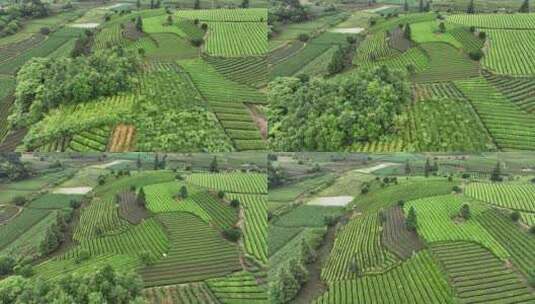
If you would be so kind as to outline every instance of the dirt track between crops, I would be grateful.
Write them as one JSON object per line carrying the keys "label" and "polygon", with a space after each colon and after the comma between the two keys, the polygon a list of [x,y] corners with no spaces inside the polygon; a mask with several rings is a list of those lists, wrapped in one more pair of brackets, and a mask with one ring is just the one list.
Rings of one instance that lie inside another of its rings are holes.
{"label": "dirt track between crops", "polygon": [[256,124],[260,130],[260,132],[262,139],[266,140],[267,139],[268,131],[268,123],[266,118],[260,112],[256,107],[255,105],[247,105],[250,111],[252,117]]}
{"label": "dirt track between crops", "polygon": [[336,237],[336,225],[328,228],[328,230],[322,243],[317,250],[317,259],[313,264],[307,265],[307,269],[309,272],[309,277],[307,282],[303,285],[295,299],[292,303],[297,304],[304,304],[313,303],[314,300],[326,291],[327,287],[325,283],[321,278],[321,269],[328,259]]}

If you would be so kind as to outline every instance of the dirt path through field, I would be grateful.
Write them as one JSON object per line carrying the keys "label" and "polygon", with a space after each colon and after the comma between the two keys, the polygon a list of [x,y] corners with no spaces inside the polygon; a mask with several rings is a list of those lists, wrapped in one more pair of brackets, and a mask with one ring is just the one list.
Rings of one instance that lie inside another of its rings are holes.
{"label": "dirt path through field", "polygon": [[[17,216],[22,212],[23,208],[19,206],[13,205],[9,205],[17,208],[17,213],[15,214],[5,221],[0,223],[0,226],[6,224]],[[0,207],[8,205],[6,204],[0,204]]]}
{"label": "dirt path through field", "polygon": [[315,262],[307,267],[309,274],[309,280],[304,284],[293,303],[296,304],[308,304],[325,292],[327,287],[321,278],[321,271],[322,267],[327,261],[334,243],[335,238],[336,226],[330,226],[322,243],[322,244],[317,251],[317,258]]}
{"label": "dirt path through field", "polygon": [[256,124],[260,130],[261,135],[262,139],[266,140],[267,139],[268,131],[268,124],[267,120],[256,107],[255,105],[248,104],[247,106],[249,109],[252,117]]}
{"label": "dirt path through field", "polygon": [[355,170],[355,172],[366,173],[368,174],[378,170],[380,169],[387,168],[387,167],[399,165],[400,164],[394,163],[390,163],[384,162],[386,163],[381,163],[377,165],[371,167],[365,168],[363,168]]}

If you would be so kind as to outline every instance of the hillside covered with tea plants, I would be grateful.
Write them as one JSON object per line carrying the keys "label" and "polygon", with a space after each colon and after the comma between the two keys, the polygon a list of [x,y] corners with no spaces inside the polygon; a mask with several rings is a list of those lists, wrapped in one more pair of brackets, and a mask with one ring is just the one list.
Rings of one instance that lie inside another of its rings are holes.
{"label": "hillside covered with tea plants", "polygon": [[395,154],[279,153],[270,156],[268,212],[269,216],[269,290],[272,303],[492,303],[535,303],[535,211],[533,202],[535,193],[535,160],[530,153],[509,153],[476,155],[446,154]]}
{"label": "hillside covered with tea plants", "polygon": [[530,1],[447,1],[336,1],[315,5],[294,3],[289,7],[279,2],[270,8],[269,58],[268,113],[270,127],[269,138],[270,146],[276,151],[353,151],[370,152],[423,151],[500,151],[533,150],[535,130],[533,108],[534,74],[533,51],[535,15]]}
{"label": "hillside covered with tea plants", "polygon": [[[103,4],[92,2],[45,3],[46,15],[27,15],[9,23],[17,22],[20,28],[0,37],[0,151],[85,152],[165,151],[172,152],[222,152],[266,149],[267,124],[264,113],[266,95],[259,89],[266,84],[267,20],[267,3],[260,1],[193,1],[163,2],[159,1]],[[17,4],[7,4],[0,12],[0,21],[9,17],[5,14]]]}
{"label": "hillside covered with tea plants", "polygon": [[264,154],[160,154],[66,154],[5,154],[0,157],[0,299],[5,303],[239,303],[267,303],[267,179]]}

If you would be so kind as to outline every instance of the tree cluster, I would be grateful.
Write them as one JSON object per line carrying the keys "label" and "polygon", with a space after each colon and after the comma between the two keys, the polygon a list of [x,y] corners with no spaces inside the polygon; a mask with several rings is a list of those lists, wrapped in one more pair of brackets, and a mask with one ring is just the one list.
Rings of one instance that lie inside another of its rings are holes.
{"label": "tree cluster", "polygon": [[270,83],[268,96],[269,106],[268,110],[270,143],[273,149],[279,151],[342,151],[357,143],[379,140],[396,132],[396,123],[405,106],[410,101],[410,91],[405,73],[397,70],[390,70],[385,66],[327,79],[315,78],[309,81],[291,77],[277,79]]}
{"label": "tree cluster", "polygon": [[431,165],[430,161],[428,157],[424,166],[424,176],[427,177],[431,174],[437,175],[436,174],[438,171],[438,164],[436,161],[432,164]]}
{"label": "tree cluster", "polygon": [[272,1],[269,9],[268,16],[268,24],[273,24],[277,22],[286,24],[287,23],[294,23],[303,22],[310,19],[311,17],[310,9],[308,7],[304,6],[297,0],[284,0],[282,1]]}
{"label": "tree cluster", "polygon": [[417,220],[417,216],[415,208],[412,206],[411,206],[407,217],[405,221],[405,225],[408,230],[411,231],[416,231],[418,226]]}
{"label": "tree cluster", "polygon": [[39,246],[40,254],[44,256],[56,250],[61,244],[65,238],[65,233],[67,228],[67,224],[65,216],[62,212],[57,212],[56,218],[54,223],[48,228],[46,232],[45,237],[41,242]]}
{"label": "tree cluster", "polygon": [[32,18],[41,18],[49,15],[49,10],[48,5],[38,0],[33,0],[31,1],[25,1],[15,2],[0,10],[0,38],[13,34],[22,28],[23,22],[24,20]]}
{"label": "tree cluster", "polygon": [[268,161],[268,188],[270,189],[283,185],[286,180],[286,174],[284,170],[282,168],[273,166],[272,161]]}
{"label": "tree cluster", "polygon": [[494,182],[499,182],[503,181],[503,177],[501,175],[501,166],[500,162],[497,162],[496,166],[491,173],[490,180]]}
{"label": "tree cluster", "polygon": [[354,53],[356,49],[356,43],[357,41],[355,37],[350,36],[348,39],[348,43],[343,45],[339,46],[333,55],[331,61],[327,67],[327,70],[330,76],[341,72],[348,67],[352,66],[352,58]]}
{"label": "tree cluster", "polygon": [[295,298],[302,286],[307,282],[309,274],[306,265],[313,263],[317,258],[315,250],[312,247],[307,241],[303,239],[300,248],[300,255],[296,258],[288,262],[288,267],[282,267],[279,272],[276,279],[273,282],[270,287],[270,293],[271,303],[279,304],[288,303]]}
{"label": "tree cluster", "polygon": [[143,286],[140,277],[134,274],[120,273],[115,271],[111,266],[107,265],[95,271],[84,274],[77,273],[61,277],[59,280],[47,281],[40,279],[27,279],[21,276],[12,276],[7,278],[0,283],[0,298],[4,304],[27,303],[45,303],[68,304],[74,303],[83,304],[97,303],[132,304],[138,304],[145,303],[142,294],[142,290]]}
{"label": "tree cluster", "polygon": [[7,179],[11,181],[16,181],[24,179],[29,177],[30,173],[27,167],[20,159],[20,153],[0,153],[0,179]]}
{"label": "tree cluster", "polygon": [[522,13],[529,13],[530,11],[530,5],[529,0],[524,0],[524,1],[519,9],[519,12]]}
{"label": "tree cluster", "polygon": [[137,83],[137,73],[141,67],[141,60],[135,52],[126,51],[121,48],[114,48],[96,52],[87,57],[83,56],[72,58],[33,58],[23,66],[17,75],[17,85],[15,93],[15,100],[12,114],[9,118],[11,123],[20,126],[27,126],[38,121],[50,110],[62,105],[71,105],[90,101],[102,96],[110,96],[122,91],[131,90]]}

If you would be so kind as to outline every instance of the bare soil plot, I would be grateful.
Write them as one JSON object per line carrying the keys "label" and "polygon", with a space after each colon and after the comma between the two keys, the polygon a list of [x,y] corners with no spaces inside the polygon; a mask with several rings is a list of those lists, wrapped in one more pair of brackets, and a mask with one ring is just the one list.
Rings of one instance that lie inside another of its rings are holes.
{"label": "bare soil plot", "polygon": [[307,203],[309,205],[332,207],[344,207],[351,202],[354,198],[353,196],[334,196],[330,197],[319,197],[315,198]]}
{"label": "bare soil plot", "polygon": [[62,187],[54,189],[52,193],[57,194],[75,194],[84,195],[91,191],[94,188],[90,187]]}
{"label": "bare soil plot", "polygon": [[382,238],[381,238],[383,245],[396,255],[403,259],[407,259],[411,257],[413,253],[422,249],[426,246],[424,244],[420,239],[417,234],[406,229],[404,214],[400,206],[395,206],[386,210],[385,213],[386,220],[383,225]]}
{"label": "bare soil plot", "polygon": [[138,204],[137,200],[136,193],[132,191],[125,191],[119,194],[119,215],[125,219],[129,222],[133,224],[139,224],[145,219],[149,217],[148,211],[142,206]]}
{"label": "bare soil plot", "polygon": [[353,28],[337,28],[330,30],[330,32],[348,34],[356,34],[360,33],[366,29],[359,27],[355,27]]}
{"label": "bare soil plot", "polygon": [[399,164],[393,163],[382,163],[372,167],[364,168],[359,169],[355,170],[356,172],[367,173],[369,173],[368,174],[378,170],[392,166],[396,166]]}

